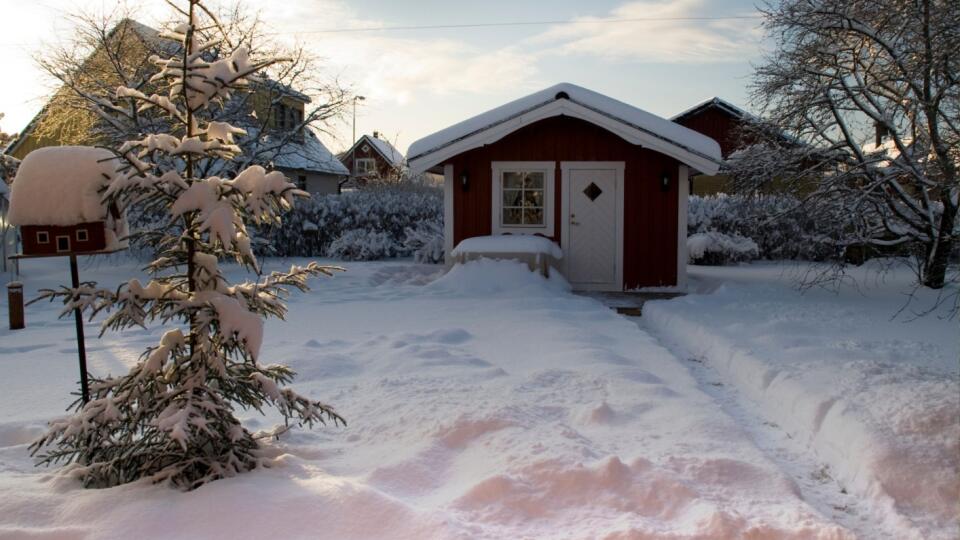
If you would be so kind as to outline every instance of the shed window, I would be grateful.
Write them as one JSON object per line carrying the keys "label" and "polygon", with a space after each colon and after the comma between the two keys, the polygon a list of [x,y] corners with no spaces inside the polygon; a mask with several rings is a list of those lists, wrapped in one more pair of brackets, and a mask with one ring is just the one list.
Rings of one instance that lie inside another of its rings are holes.
{"label": "shed window", "polygon": [[57,252],[65,252],[70,251],[71,247],[70,236],[66,235],[56,236],[56,246]]}
{"label": "shed window", "polygon": [[76,232],[76,240],[79,242],[84,242],[88,241],[89,238],[87,229],[77,229]]}
{"label": "shed window", "polygon": [[502,188],[502,203],[501,224],[505,226],[531,226],[542,227],[545,223],[545,173],[541,171],[503,171],[501,176]]}
{"label": "shed window", "polygon": [[493,162],[493,219],[494,233],[521,233],[553,235],[553,199],[555,162]]}
{"label": "shed window", "polygon": [[354,162],[354,170],[355,174],[360,175],[365,175],[374,173],[376,169],[376,163],[374,158],[357,158]]}
{"label": "shed window", "polygon": [[36,234],[36,239],[38,244],[48,244],[50,240],[49,239],[49,233],[46,231],[38,231]]}

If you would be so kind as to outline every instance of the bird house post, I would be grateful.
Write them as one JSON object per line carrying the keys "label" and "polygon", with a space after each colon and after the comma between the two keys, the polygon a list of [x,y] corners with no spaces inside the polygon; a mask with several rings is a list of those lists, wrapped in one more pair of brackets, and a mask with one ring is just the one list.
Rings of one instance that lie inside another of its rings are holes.
{"label": "bird house post", "polygon": [[[77,255],[95,255],[112,253],[126,248],[127,224],[118,208],[104,202],[102,194],[107,182],[118,174],[116,157],[107,150],[90,147],[42,147],[28,154],[21,164],[12,185],[8,219],[11,224],[19,226],[23,252],[10,258],[17,259],[64,256],[69,258],[71,285],[75,295],[80,286]],[[79,360],[81,395],[83,403],[89,402],[89,392],[82,310],[75,306],[74,313]]]}

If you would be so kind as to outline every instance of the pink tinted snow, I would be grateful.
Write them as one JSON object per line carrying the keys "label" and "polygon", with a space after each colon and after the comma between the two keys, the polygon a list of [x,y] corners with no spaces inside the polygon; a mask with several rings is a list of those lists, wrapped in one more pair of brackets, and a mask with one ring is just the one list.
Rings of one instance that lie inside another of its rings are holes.
{"label": "pink tinted snow", "polygon": [[[956,360],[960,355],[955,325],[935,312],[916,320],[909,310],[896,315],[910,289],[910,269],[899,268],[881,278],[870,274],[871,265],[852,271],[860,287],[843,286],[837,295],[815,290],[804,295],[790,287],[798,269],[779,264],[737,268],[691,267],[694,286],[719,287],[710,295],[692,295],[667,302],[654,302],[644,305],[644,321],[666,340],[693,357],[703,359],[757,406],[763,416],[809,447],[847,489],[872,500],[878,519],[905,538],[953,539],[960,517],[960,377]],[[916,309],[935,303],[935,295],[919,291]]]}

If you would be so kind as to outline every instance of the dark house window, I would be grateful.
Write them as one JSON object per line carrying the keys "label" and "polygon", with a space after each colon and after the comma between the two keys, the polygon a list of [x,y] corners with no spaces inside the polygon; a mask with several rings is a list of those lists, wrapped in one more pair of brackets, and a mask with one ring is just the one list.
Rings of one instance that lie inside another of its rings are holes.
{"label": "dark house window", "polygon": [[49,244],[49,233],[46,231],[38,231],[36,234],[37,244]]}
{"label": "dark house window", "polygon": [[298,189],[305,190],[306,190],[306,185],[307,177],[304,175],[299,175],[297,179],[297,185]]}
{"label": "dark house window", "polygon": [[70,237],[66,235],[61,236],[56,236],[56,248],[58,252],[66,252],[71,250],[70,242]]}
{"label": "dark house window", "polygon": [[79,242],[86,242],[89,240],[88,231],[85,229],[80,229],[76,230],[76,240]]}
{"label": "dark house window", "polygon": [[298,128],[303,121],[303,111],[295,107],[282,103],[273,104],[272,113],[274,119],[275,127],[280,130],[290,131]]}

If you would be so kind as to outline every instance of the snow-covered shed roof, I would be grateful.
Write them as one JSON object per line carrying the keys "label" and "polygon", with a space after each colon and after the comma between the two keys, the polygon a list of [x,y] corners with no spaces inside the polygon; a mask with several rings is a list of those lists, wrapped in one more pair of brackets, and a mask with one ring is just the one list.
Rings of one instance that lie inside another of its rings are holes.
{"label": "snow-covered shed roof", "polygon": [[396,149],[391,143],[378,137],[364,134],[346,151],[341,154],[343,156],[349,155],[364,142],[371,145],[389,164],[395,167],[401,167],[404,162],[404,155]]}
{"label": "snow-covered shed roof", "polygon": [[596,92],[568,83],[560,83],[511,102],[461,122],[414,142],[408,149],[408,163],[413,174],[423,172],[449,158],[471,149],[492,143],[526,125],[549,117],[563,115],[579,118],[603,127],[628,141],[670,156],[700,172],[715,174],[722,159],[719,144],[713,139],[658,116]]}
{"label": "snow-covered shed roof", "polygon": [[81,146],[42,147],[29,153],[22,162],[11,186],[10,207],[7,220],[16,226],[31,225],[54,225],[65,226],[106,220],[108,207],[102,203],[100,191],[108,180],[118,174],[116,156],[105,149]]}
{"label": "snow-covered shed roof", "polygon": [[756,119],[755,115],[748,112],[719,97],[713,97],[698,104],[670,118],[671,121],[677,122],[702,111],[709,108],[717,108],[738,119]]}
{"label": "snow-covered shed roof", "polygon": [[348,169],[330,152],[311,128],[307,127],[304,130],[304,136],[302,141],[292,140],[286,144],[273,160],[275,166],[279,168],[346,176],[350,174]]}

